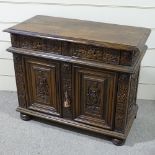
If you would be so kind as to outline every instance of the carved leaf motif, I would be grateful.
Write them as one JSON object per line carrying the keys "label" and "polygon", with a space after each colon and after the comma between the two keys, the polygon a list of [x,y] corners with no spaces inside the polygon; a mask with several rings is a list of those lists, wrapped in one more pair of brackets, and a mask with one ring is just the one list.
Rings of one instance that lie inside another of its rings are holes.
{"label": "carved leaf motif", "polygon": [[38,99],[42,102],[46,104],[49,103],[49,98],[50,96],[49,91],[48,76],[46,72],[44,71],[40,71],[42,70],[36,72],[36,95]]}
{"label": "carved leaf motif", "polygon": [[86,97],[87,95],[86,100],[87,100],[85,104],[85,111],[89,113],[100,114],[101,105],[100,96],[101,91],[99,86],[98,82],[91,81],[87,81],[87,84]]}

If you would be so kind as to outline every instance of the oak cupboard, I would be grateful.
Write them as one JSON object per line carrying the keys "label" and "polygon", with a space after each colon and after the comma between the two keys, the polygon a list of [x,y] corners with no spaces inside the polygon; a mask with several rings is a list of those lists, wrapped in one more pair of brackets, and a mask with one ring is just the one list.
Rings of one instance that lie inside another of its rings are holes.
{"label": "oak cupboard", "polygon": [[102,134],[111,137],[113,143],[117,145],[122,145],[125,141],[137,112],[138,107],[136,103],[136,98],[140,65],[142,59],[147,48],[145,43],[150,33],[150,29],[144,28],[118,25],[95,22],[61,18],[44,16],[36,16],[4,31],[10,32],[12,46],[7,50],[13,53],[15,71],[19,105],[17,109],[21,114],[22,120],[30,120],[33,116],[43,118],[51,121]]}

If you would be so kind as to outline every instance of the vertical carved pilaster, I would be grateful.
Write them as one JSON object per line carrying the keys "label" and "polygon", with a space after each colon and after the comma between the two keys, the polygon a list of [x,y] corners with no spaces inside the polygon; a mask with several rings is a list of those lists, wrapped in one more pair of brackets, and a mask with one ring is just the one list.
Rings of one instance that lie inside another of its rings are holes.
{"label": "vertical carved pilaster", "polygon": [[118,78],[118,85],[117,100],[116,106],[115,121],[115,130],[120,131],[118,132],[123,132],[125,128],[126,122],[126,114],[127,108],[128,96],[129,86],[129,82],[130,76],[127,74],[120,74]]}
{"label": "vertical carved pilaster", "polygon": [[71,72],[71,64],[67,63],[62,63],[61,66],[61,70],[62,76],[61,74],[62,88],[62,94],[63,110],[63,116],[64,118],[68,118],[71,119],[72,117],[72,87]]}
{"label": "vertical carved pilaster", "polygon": [[26,108],[27,104],[26,106],[26,88],[25,83],[26,85],[25,81],[24,72],[22,62],[23,64],[22,56],[17,54],[15,54],[13,55],[14,61],[14,65],[16,76],[16,81],[18,96],[19,106],[25,108]]}
{"label": "vertical carved pilaster", "polygon": [[127,121],[129,122],[131,118],[134,114],[133,115],[134,111],[134,108],[133,110],[134,106],[136,106],[137,93],[138,85],[139,76],[140,66],[135,73],[131,75],[130,80],[130,92],[129,96],[128,111],[128,117]]}

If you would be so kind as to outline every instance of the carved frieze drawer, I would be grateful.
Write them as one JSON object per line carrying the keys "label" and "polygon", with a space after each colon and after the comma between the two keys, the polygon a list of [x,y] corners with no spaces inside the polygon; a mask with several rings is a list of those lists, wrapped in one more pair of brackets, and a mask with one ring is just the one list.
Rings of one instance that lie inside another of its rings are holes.
{"label": "carved frieze drawer", "polygon": [[49,53],[59,54],[60,55],[71,56],[71,57],[80,59],[89,60],[106,63],[107,64],[119,65],[132,66],[139,55],[139,52],[137,51],[127,51],[101,47],[92,45],[88,45],[77,43],[71,43],[66,41],[62,41],[51,39],[40,38],[29,36],[27,36],[12,34],[11,37],[12,42],[12,46],[18,48],[22,48]]}

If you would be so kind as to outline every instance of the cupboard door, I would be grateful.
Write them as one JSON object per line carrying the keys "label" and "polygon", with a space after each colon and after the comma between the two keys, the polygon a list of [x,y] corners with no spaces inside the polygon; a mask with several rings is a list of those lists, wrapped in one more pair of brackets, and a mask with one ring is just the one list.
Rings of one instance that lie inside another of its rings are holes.
{"label": "cupboard door", "polygon": [[74,87],[74,101],[75,105],[74,110],[74,117],[75,121],[81,122],[90,125],[108,129],[112,129],[113,116],[114,106],[114,101],[116,80],[117,78],[116,73],[106,71],[102,70],[91,69],[83,67],[74,66],[73,68],[74,74],[75,75],[73,79]]}
{"label": "cupboard door", "polygon": [[34,110],[50,114],[58,116],[60,116],[61,112],[60,100],[59,79],[59,63],[46,61],[45,60],[26,58],[28,59],[25,59],[26,70],[28,85],[28,93],[29,95],[28,108]]}

